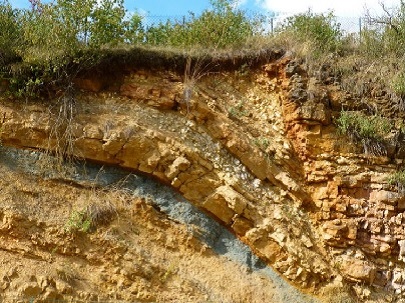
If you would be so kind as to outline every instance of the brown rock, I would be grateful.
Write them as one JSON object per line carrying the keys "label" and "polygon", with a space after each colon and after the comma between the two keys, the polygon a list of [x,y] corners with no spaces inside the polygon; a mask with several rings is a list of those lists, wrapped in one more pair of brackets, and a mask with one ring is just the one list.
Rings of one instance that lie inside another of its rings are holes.
{"label": "brown rock", "polygon": [[235,214],[242,214],[247,205],[247,201],[244,197],[229,186],[222,186],[217,188],[214,194],[207,198],[203,205],[203,207],[212,213],[220,219],[227,224],[230,224],[232,219]]}
{"label": "brown rock", "polygon": [[352,258],[347,258],[342,264],[341,270],[345,277],[350,280],[356,282],[364,282],[372,284],[375,278],[376,273],[376,269],[374,265],[369,262]]}
{"label": "brown rock", "polygon": [[178,172],[183,172],[187,170],[190,166],[191,164],[189,160],[188,160],[184,157],[178,157],[169,167],[166,171],[165,173],[167,177],[171,180],[172,180],[180,173]]}
{"label": "brown rock", "polygon": [[34,282],[30,282],[23,284],[20,288],[20,292],[24,294],[24,296],[29,297],[35,297],[39,295],[42,291],[41,287],[36,283]]}
{"label": "brown rock", "polygon": [[236,217],[233,221],[232,228],[236,233],[238,235],[242,236],[246,234],[246,232],[252,228],[253,228],[253,222],[243,217]]}

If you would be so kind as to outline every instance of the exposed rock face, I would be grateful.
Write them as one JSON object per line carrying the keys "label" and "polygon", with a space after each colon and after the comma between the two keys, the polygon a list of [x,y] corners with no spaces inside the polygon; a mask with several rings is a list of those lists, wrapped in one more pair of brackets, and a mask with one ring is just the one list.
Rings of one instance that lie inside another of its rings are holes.
{"label": "exposed rock face", "polygon": [[[190,100],[183,101],[183,84],[179,76],[170,72],[150,72],[143,70],[133,70],[121,83],[102,91],[101,86],[88,80],[78,83],[81,87],[98,93],[82,91],[75,100],[75,114],[69,125],[58,124],[58,106],[56,102],[50,112],[47,106],[34,103],[20,104],[6,100],[1,103],[3,144],[58,151],[66,138],[70,140],[73,153],[82,158],[119,166],[151,175],[178,190],[183,196],[230,228],[264,260],[297,286],[316,292],[320,287],[332,282],[348,281],[363,284],[372,289],[392,289],[401,294],[404,282],[402,270],[405,257],[405,231],[403,227],[405,199],[386,183],[387,175],[395,170],[395,166],[389,158],[372,158],[359,154],[338,136],[332,122],[333,118],[340,109],[336,104],[344,94],[332,86],[326,87],[306,75],[304,69],[286,57],[247,74],[228,72],[203,78],[197,82]],[[373,295],[363,289],[362,294]]]}
{"label": "exposed rock face", "polygon": [[[42,180],[36,176],[15,172],[16,167],[8,168],[6,164],[15,162],[5,161],[3,148],[0,164],[2,195],[0,199],[0,261],[2,265],[0,272],[1,302],[55,302],[62,301],[85,302],[201,302],[214,301],[231,303],[238,302],[262,302],[268,300],[279,303],[288,302],[286,298],[301,302],[310,302],[280,290],[262,273],[253,270],[247,273],[246,268],[220,255],[196,237],[197,231],[176,222],[156,210],[148,200],[119,190],[100,190],[94,187],[86,187],[84,183],[62,182],[55,180]],[[77,215],[84,207],[92,207],[103,220],[92,232],[77,231],[69,232],[68,227],[78,227]],[[216,224],[207,226],[215,230]],[[105,216],[107,211],[112,216]],[[25,157],[19,153],[19,158]]]}

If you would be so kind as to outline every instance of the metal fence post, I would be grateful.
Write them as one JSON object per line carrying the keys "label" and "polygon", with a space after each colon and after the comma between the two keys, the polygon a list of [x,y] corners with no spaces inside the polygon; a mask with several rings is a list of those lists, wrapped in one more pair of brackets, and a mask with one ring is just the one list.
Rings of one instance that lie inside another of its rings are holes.
{"label": "metal fence post", "polygon": [[362,35],[362,19],[363,18],[359,17],[359,39],[361,43]]}
{"label": "metal fence post", "polygon": [[274,32],[274,19],[272,16],[270,20],[271,30],[272,35]]}

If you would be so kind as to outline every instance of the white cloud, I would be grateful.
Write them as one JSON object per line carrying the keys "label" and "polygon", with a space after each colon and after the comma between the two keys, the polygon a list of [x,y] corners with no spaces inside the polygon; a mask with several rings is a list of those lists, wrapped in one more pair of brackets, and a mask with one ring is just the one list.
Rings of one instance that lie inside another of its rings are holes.
{"label": "white cloud", "polygon": [[277,13],[290,15],[293,14],[307,11],[310,9],[316,13],[324,13],[333,10],[336,16],[345,17],[358,17],[364,15],[367,7],[371,14],[383,14],[380,3],[381,1],[386,7],[390,8],[398,6],[399,2],[398,0],[349,0],[328,1],[324,0],[255,0],[258,4],[267,10]]}
{"label": "white cloud", "polygon": [[237,0],[234,2],[234,6],[237,8],[247,3],[248,0]]}

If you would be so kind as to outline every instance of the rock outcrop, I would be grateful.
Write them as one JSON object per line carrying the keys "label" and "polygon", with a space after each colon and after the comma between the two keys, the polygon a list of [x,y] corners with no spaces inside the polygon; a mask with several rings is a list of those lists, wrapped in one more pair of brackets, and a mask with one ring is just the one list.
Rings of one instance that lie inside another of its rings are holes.
{"label": "rock outcrop", "polygon": [[[354,286],[359,296],[375,299],[378,294],[402,293],[405,282],[403,267],[405,256],[405,231],[403,227],[405,200],[387,181],[387,176],[395,170],[399,155],[392,154],[387,157],[372,157],[363,155],[336,132],[333,120],[340,111],[339,102],[346,97],[337,86],[324,84],[307,75],[304,68],[289,58],[283,57],[249,71],[237,70],[208,75],[195,82],[193,87],[188,87],[190,97],[185,99],[183,79],[176,72],[132,69],[113,83],[100,84],[96,78],[82,79],[76,83],[81,90],[74,96],[63,96],[45,103],[30,101],[23,103],[5,99],[0,103],[2,139],[4,145],[48,151],[57,154],[67,152],[83,159],[120,167],[152,176],[164,184],[170,185],[196,206],[214,217],[233,232],[267,263],[298,287],[320,295],[321,288],[330,284],[341,286],[347,283]],[[64,114],[65,108],[74,108],[72,112]],[[37,291],[27,286],[29,292]]]}

